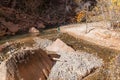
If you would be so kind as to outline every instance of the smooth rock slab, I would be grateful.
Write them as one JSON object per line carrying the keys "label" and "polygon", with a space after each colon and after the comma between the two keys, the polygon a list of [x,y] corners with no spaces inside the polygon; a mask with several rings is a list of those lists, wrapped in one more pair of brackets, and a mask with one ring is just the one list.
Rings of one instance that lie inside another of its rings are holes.
{"label": "smooth rock slab", "polygon": [[88,23],[87,34],[86,31],[86,24],[76,24],[64,26],[61,27],[61,31],[62,33],[66,33],[72,36],[81,40],[83,40],[89,42],[90,44],[94,44],[100,46],[106,47],[107,48],[116,50],[120,50],[120,32],[117,32],[109,30],[106,28],[105,28],[106,26],[107,24],[109,28],[110,27],[110,23],[108,21],[106,25],[105,24],[104,22],[94,22],[92,23]]}
{"label": "smooth rock slab", "polygon": [[74,49],[67,45],[62,41],[59,39],[58,39],[55,41],[50,45],[46,47],[46,50],[51,51],[58,53],[59,52],[64,52],[62,51],[67,52],[74,52]]}
{"label": "smooth rock slab", "polygon": [[95,56],[91,54],[83,52],[69,52],[69,54],[67,53],[61,53],[60,52],[61,56],[53,67],[49,75],[49,76],[48,80],[81,80],[86,76],[90,74],[90,73],[103,65],[103,61],[100,59],[99,59]]}

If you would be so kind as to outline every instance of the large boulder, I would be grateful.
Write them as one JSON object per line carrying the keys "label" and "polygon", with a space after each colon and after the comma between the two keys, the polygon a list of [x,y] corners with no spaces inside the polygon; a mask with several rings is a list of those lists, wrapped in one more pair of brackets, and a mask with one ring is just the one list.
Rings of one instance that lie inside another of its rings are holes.
{"label": "large boulder", "polygon": [[29,33],[39,33],[39,29],[38,31],[35,27],[31,27],[29,30]]}
{"label": "large boulder", "polygon": [[99,59],[95,56],[91,54],[83,52],[70,52],[66,53],[68,52],[64,52],[59,54],[62,54],[60,58],[58,59],[57,60],[56,64],[54,65],[52,69],[48,78],[48,80],[81,80],[88,75],[94,71],[99,68],[103,65],[103,61],[100,59]]}
{"label": "large boulder", "polygon": [[34,27],[32,27],[29,29],[29,33],[32,35],[30,36],[36,36],[40,35],[40,31]]}
{"label": "large boulder", "polygon": [[74,49],[68,46],[62,41],[59,39],[58,39],[52,43],[53,44],[47,47],[46,46],[46,50],[56,52],[56,53],[61,52],[74,52]]}
{"label": "large boulder", "polygon": [[40,49],[36,49],[30,48],[22,49],[21,47],[21,50],[15,52],[4,61],[0,64],[0,80],[46,80],[46,78],[47,78],[50,71],[52,67],[52,63],[53,64],[52,62],[49,58],[47,54],[47,53]]}

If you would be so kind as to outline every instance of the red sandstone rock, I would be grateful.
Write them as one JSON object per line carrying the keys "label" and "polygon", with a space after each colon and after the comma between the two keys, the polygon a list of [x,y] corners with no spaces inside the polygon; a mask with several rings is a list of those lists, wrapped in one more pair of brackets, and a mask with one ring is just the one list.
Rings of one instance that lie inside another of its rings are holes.
{"label": "red sandstone rock", "polygon": [[29,32],[32,33],[39,33],[39,29],[38,31],[35,27],[33,27],[29,29]]}
{"label": "red sandstone rock", "polygon": [[1,46],[0,44],[0,52],[2,52],[3,48],[2,44]]}
{"label": "red sandstone rock", "polygon": [[37,26],[37,28],[45,28],[45,25],[42,23],[38,23]]}
{"label": "red sandstone rock", "polygon": [[9,22],[5,23],[6,26],[10,32],[15,33],[19,30],[19,28],[17,24],[13,24],[12,22]]}

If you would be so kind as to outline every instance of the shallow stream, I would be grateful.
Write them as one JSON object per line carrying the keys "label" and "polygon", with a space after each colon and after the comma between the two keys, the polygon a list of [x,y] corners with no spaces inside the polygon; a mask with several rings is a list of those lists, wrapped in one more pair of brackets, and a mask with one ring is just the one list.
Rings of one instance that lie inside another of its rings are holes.
{"label": "shallow stream", "polygon": [[0,44],[2,44],[8,41],[23,41],[26,45],[31,46],[33,43],[33,38],[35,37],[46,38],[54,41],[55,40],[58,38],[59,38],[63,41],[68,45],[75,49],[75,50],[84,51],[95,55],[102,59],[103,59],[105,65],[102,67],[100,71],[95,73],[91,78],[91,76],[87,76],[90,78],[85,80],[110,80],[108,79],[109,77],[109,67],[111,66],[110,64],[111,62],[115,57],[116,56],[120,53],[120,51],[118,51],[106,48],[102,46],[98,46],[94,44],[78,39],[76,39],[73,37],[66,34],[61,33],[59,32],[55,29],[48,29],[50,30],[45,30],[43,31],[38,35],[29,34],[19,35],[11,37],[4,38],[0,40]]}

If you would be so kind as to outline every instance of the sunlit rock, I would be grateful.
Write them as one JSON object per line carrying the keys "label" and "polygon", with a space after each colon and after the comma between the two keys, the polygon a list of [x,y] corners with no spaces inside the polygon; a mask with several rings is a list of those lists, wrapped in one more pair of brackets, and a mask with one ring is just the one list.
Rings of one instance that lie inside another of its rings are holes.
{"label": "sunlit rock", "polygon": [[61,51],[66,52],[74,52],[74,49],[73,49],[65,44],[64,42],[59,39],[57,39],[57,40],[53,42],[53,44],[45,48],[47,49],[45,50],[57,52],[63,52]]}
{"label": "sunlit rock", "polygon": [[29,29],[29,33],[32,35],[30,36],[36,36],[40,35],[40,31],[34,27],[32,27]]}
{"label": "sunlit rock", "polygon": [[29,33],[39,33],[39,29],[38,31],[35,27],[31,27],[29,30]]}
{"label": "sunlit rock", "polygon": [[91,54],[83,52],[64,52],[59,54],[62,54],[60,58],[58,59],[57,60],[56,64],[54,65],[50,73],[48,80],[81,80],[85,77],[90,74],[94,71],[99,68],[103,65],[103,61],[95,56]]}

